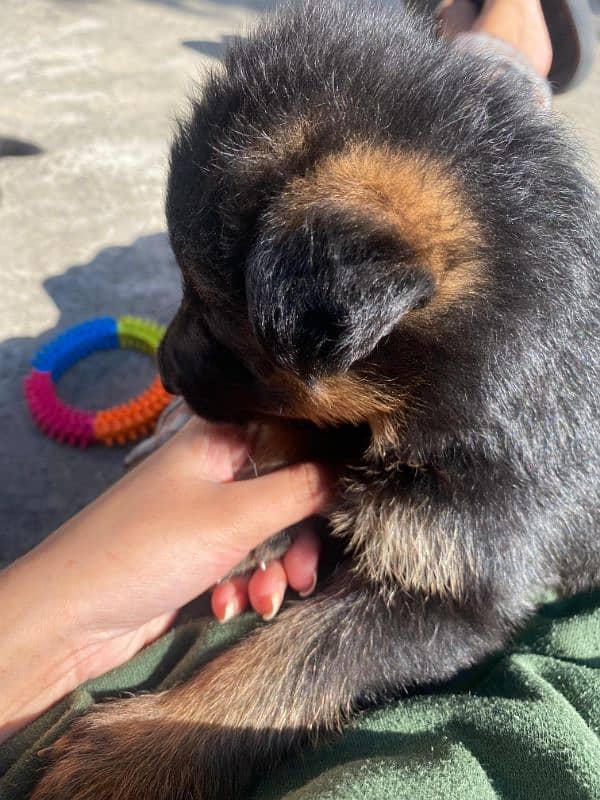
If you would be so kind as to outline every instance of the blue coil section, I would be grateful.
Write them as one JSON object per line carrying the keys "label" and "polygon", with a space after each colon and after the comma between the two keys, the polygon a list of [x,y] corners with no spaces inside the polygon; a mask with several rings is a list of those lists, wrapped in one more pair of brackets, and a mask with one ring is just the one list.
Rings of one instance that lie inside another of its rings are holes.
{"label": "blue coil section", "polygon": [[32,361],[33,368],[39,371],[50,372],[55,382],[73,365],[95,351],[120,348],[116,319],[109,317],[102,317],[86,321],[70,328],[43,347]]}

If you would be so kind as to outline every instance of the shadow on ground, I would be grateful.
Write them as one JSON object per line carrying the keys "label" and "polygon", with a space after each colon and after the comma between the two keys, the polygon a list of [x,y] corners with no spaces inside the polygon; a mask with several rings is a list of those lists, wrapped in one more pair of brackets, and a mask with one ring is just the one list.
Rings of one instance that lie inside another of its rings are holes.
{"label": "shadow on ground", "polygon": [[181,42],[182,45],[202,54],[214,58],[221,58],[232,41],[236,40],[236,36],[226,35],[219,42],[204,40],[186,40]]}
{"label": "shadow on ground", "polygon": [[[72,267],[62,274],[45,280],[44,287],[61,314],[55,327],[36,338],[13,338],[0,343],[0,428],[3,432],[3,445],[0,449],[0,565],[8,563],[33,546],[117,479],[123,472],[122,461],[126,448],[109,449],[97,446],[84,451],[61,445],[46,438],[33,425],[23,398],[22,381],[30,369],[29,362],[42,345],[70,326],[93,316],[132,314],[146,316],[167,323],[177,306],[180,291],[178,274],[166,235],[159,233],[138,238],[129,246],[103,248],[89,263]],[[96,408],[124,401],[142,389],[155,375],[154,363],[140,354],[126,351],[111,351],[93,355],[73,368],[59,383],[59,393],[67,401],[84,408]]]}
{"label": "shadow on ground", "polygon": [[[266,11],[275,7],[279,0],[213,0],[213,2],[208,4],[203,0],[143,0],[143,2],[149,5],[159,5],[177,11],[202,17],[208,17],[217,16],[217,13],[211,13],[210,6],[238,7],[244,9],[257,12]],[[82,0],[59,0],[59,2],[82,5]],[[87,4],[91,5],[95,0],[87,0]]]}
{"label": "shadow on ground", "polygon": [[[187,13],[196,14],[202,16],[207,16],[206,3],[199,0],[144,0],[147,4],[161,5],[169,8]],[[268,10],[275,7],[277,0],[217,0],[216,4],[220,6],[235,6],[258,12]]]}

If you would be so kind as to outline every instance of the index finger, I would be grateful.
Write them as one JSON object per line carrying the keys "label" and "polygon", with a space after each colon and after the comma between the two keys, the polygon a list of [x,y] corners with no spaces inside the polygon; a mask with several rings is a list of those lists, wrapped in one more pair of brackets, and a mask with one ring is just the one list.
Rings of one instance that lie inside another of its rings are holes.
{"label": "index finger", "polygon": [[223,529],[235,530],[235,543],[249,550],[276,533],[307,517],[324,510],[335,494],[335,477],[331,470],[325,466],[314,462],[305,462],[288,466],[257,478],[222,485],[219,489],[224,495],[222,518]]}

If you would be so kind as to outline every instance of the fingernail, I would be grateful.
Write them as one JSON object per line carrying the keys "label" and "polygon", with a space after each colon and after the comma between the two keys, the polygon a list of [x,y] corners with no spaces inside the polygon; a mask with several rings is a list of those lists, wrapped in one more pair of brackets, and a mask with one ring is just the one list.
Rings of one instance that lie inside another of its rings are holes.
{"label": "fingernail", "polygon": [[271,610],[266,614],[261,615],[264,621],[270,621],[275,617],[279,610],[281,606],[283,600],[283,596],[278,594],[274,594],[268,599],[270,600]]}
{"label": "fingernail", "polygon": [[238,612],[237,603],[235,599],[230,599],[226,605],[225,610],[223,617],[219,620],[221,623],[225,623],[235,616]]}
{"label": "fingernail", "polygon": [[304,598],[310,595],[314,592],[316,586],[317,580],[317,572],[314,570],[311,583],[307,589],[303,591],[299,591],[298,593],[300,597]]}

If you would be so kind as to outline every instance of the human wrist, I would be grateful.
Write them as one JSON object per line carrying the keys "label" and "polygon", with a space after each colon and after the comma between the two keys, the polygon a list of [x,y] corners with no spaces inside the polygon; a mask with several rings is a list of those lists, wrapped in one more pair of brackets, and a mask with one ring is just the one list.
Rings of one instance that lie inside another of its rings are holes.
{"label": "human wrist", "polygon": [[76,626],[64,608],[58,608],[53,599],[51,590],[45,597],[37,577],[37,560],[32,553],[0,572],[0,641],[2,645],[0,665],[0,741],[5,740],[34,719],[75,688],[81,680],[71,632]]}

